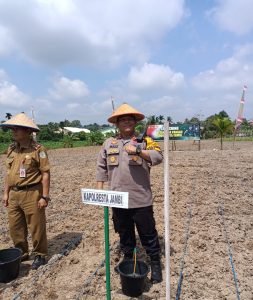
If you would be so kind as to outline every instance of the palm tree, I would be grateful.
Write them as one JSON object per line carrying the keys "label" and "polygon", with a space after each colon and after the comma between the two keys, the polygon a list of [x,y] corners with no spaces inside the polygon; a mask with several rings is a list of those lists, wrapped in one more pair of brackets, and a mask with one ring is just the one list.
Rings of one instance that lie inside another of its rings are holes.
{"label": "palm tree", "polygon": [[164,120],[164,116],[163,115],[159,115],[157,118],[158,125],[159,124],[163,124]]}
{"label": "palm tree", "polygon": [[214,119],[213,124],[216,128],[216,130],[220,136],[221,150],[223,150],[223,138],[225,133],[232,133],[233,128],[233,124],[231,120],[227,117],[220,117],[218,116]]}
{"label": "palm tree", "polygon": [[152,125],[156,124],[156,116],[154,115],[149,116],[147,117],[147,121],[148,125]]}
{"label": "palm tree", "polygon": [[12,115],[11,113],[6,113],[6,117],[8,120],[11,119]]}

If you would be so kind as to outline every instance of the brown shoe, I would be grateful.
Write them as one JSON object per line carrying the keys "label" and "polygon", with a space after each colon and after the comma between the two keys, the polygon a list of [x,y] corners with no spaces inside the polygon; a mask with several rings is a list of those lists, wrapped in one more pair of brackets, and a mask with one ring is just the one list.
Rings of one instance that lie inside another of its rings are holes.
{"label": "brown shoe", "polygon": [[32,269],[35,270],[36,270],[41,266],[46,264],[46,260],[45,257],[44,257],[40,255],[36,255],[34,260],[32,264]]}

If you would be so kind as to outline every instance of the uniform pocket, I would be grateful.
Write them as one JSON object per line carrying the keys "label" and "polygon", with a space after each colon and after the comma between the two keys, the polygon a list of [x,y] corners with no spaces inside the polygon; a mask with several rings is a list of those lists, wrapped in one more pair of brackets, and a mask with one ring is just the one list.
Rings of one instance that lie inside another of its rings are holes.
{"label": "uniform pocket", "polygon": [[5,163],[5,164],[8,170],[9,169],[10,169],[14,160],[14,157],[8,157]]}
{"label": "uniform pocket", "polygon": [[107,165],[110,166],[115,166],[119,165],[119,155],[115,155],[114,153],[112,154],[108,154],[107,159]]}
{"label": "uniform pocket", "polygon": [[23,164],[26,170],[31,170],[35,168],[36,168],[36,161],[34,159],[30,158],[26,158],[24,164]]}
{"label": "uniform pocket", "polygon": [[143,162],[143,160],[140,156],[136,155],[129,155],[128,157],[129,161],[129,165],[137,166],[141,166]]}

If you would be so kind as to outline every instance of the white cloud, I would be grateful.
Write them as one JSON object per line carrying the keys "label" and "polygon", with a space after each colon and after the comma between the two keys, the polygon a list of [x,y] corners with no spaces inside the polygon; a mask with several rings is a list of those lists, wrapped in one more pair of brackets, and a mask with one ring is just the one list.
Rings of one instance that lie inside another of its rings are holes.
{"label": "white cloud", "polygon": [[7,80],[6,79],[6,73],[2,70],[0,70],[0,105],[8,109],[8,108],[12,109],[17,107],[18,108],[22,108],[28,104],[29,100],[30,100],[28,96],[21,91],[17,86]]}
{"label": "white cloud", "polygon": [[246,34],[251,32],[253,28],[252,5],[252,0],[242,0],[238,1],[234,0],[217,0],[217,5],[208,13],[214,20],[223,30],[227,30],[236,34],[241,35]]}
{"label": "white cloud", "polygon": [[14,44],[10,36],[7,28],[1,26],[1,23],[0,26],[0,57],[6,55],[10,53],[12,48],[13,48]]}
{"label": "white cloud", "polygon": [[[9,39],[15,41],[16,49],[27,59],[52,66],[75,62],[90,65],[104,65],[115,66],[124,61],[142,61],[147,59],[153,44],[157,43],[166,33],[178,24],[185,14],[184,0],[148,0],[141,0],[137,1],[131,0],[112,0],[104,1],[96,0],[90,1],[72,0],[37,0],[17,1],[0,1],[0,25],[3,30],[8,32]],[[2,41],[0,34],[0,46]]]}
{"label": "white cloud", "polygon": [[200,73],[192,79],[192,83],[195,88],[202,91],[218,91],[222,90],[226,91],[233,90],[237,90],[246,84],[253,87],[253,63],[248,60],[248,56],[253,54],[253,45],[248,44],[240,47],[237,47],[233,56],[226,59],[222,60],[218,63],[214,69],[204,71]]}
{"label": "white cloud", "polygon": [[0,81],[7,80],[8,78],[7,73],[4,71],[6,70],[0,69]]}
{"label": "white cloud", "polygon": [[181,73],[176,73],[171,70],[169,66],[160,65],[152,64],[145,63],[142,67],[138,68],[136,67],[132,67],[128,76],[128,83],[130,87],[139,90],[160,89],[167,90],[176,89],[184,85],[184,75]]}
{"label": "white cloud", "polygon": [[82,81],[77,79],[73,80],[69,79],[65,77],[61,76],[62,77],[58,77],[54,78],[53,83],[53,89],[49,89],[49,96],[55,99],[62,100],[66,100],[81,99],[89,95],[89,90],[86,84]]}

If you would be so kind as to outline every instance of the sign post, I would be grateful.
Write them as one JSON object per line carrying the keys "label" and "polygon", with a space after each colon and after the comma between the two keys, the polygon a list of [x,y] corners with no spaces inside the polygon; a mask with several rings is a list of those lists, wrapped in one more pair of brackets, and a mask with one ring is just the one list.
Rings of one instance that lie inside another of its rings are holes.
{"label": "sign post", "polygon": [[109,211],[108,207],[104,207],[104,228],[105,246],[105,253],[106,271],[106,298],[107,300],[111,300],[111,296],[110,281],[110,252],[109,247],[110,249],[109,236]]}
{"label": "sign post", "polygon": [[128,208],[128,192],[108,191],[104,190],[88,189],[81,189],[82,202],[85,204],[89,204],[101,206],[104,206],[104,228],[105,250],[105,255],[106,277],[106,299],[111,300],[110,276],[110,254],[109,231],[109,207]]}

